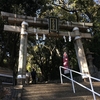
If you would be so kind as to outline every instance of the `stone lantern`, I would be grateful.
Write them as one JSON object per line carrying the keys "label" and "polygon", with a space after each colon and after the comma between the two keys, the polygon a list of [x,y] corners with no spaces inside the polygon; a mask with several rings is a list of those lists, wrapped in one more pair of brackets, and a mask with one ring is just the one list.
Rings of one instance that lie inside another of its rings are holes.
{"label": "stone lantern", "polygon": [[93,63],[93,59],[94,59],[92,55],[95,53],[91,52],[87,49],[87,53],[86,51],[87,56],[87,60],[89,68],[90,75],[96,77],[98,76],[98,72],[97,69]]}

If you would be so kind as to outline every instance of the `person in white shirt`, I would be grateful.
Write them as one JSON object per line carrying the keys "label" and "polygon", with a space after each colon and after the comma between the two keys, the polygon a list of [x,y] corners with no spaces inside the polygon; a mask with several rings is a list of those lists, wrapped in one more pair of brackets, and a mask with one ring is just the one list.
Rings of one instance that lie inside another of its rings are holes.
{"label": "person in white shirt", "polygon": [[30,78],[30,72],[29,74],[28,70],[26,70],[26,84],[29,84]]}

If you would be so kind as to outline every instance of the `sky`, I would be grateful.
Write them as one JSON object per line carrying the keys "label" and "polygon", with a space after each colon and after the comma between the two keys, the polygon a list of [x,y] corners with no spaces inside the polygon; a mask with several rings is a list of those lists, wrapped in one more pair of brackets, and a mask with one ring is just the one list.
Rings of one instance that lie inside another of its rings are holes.
{"label": "sky", "polygon": [[96,3],[100,5],[100,0],[94,0]]}

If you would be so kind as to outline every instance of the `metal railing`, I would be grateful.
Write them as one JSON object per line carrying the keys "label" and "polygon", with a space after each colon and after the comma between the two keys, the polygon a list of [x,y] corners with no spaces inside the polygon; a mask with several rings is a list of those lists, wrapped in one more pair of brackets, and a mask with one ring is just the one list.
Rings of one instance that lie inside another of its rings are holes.
{"label": "metal railing", "polygon": [[[81,73],[71,69],[67,68],[66,69],[69,70],[70,76],[70,77],[67,76],[62,73],[62,69],[65,70],[65,68],[66,67],[61,66],[59,67],[60,73],[61,84],[63,84],[63,78],[61,77],[64,77],[70,80],[72,84],[73,91],[75,94],[75,88],[74,83],[75,83],[84,88],[91,92],[92,92],[92,93],[94,100],[96,100],[96,96],[94,95],[100,96],[100,94],[94,91],[93,84],[92,83],[92,79],[100,82],[100,79],[90,76],[91,75]],[[73,77],[72,73],[76,73],[82,76],[89,78],[89,82],[90,82],[91,89],[80,83],[74,80]]]}
{"label": "metal railing", "polygon": [[2,84],[9,85],[13,85],[13,75],[3,74],[0,73],[0,82],[1,80]]}

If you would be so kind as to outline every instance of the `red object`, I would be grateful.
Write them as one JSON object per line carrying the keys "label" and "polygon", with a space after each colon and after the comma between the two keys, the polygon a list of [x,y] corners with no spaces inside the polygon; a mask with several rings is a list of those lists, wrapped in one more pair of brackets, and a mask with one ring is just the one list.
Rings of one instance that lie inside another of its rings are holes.
{"label": "red object", "polygon": [[66,52],[64,52],[63,57],[63,66],[66,68],[68,68],[68,57]]}

